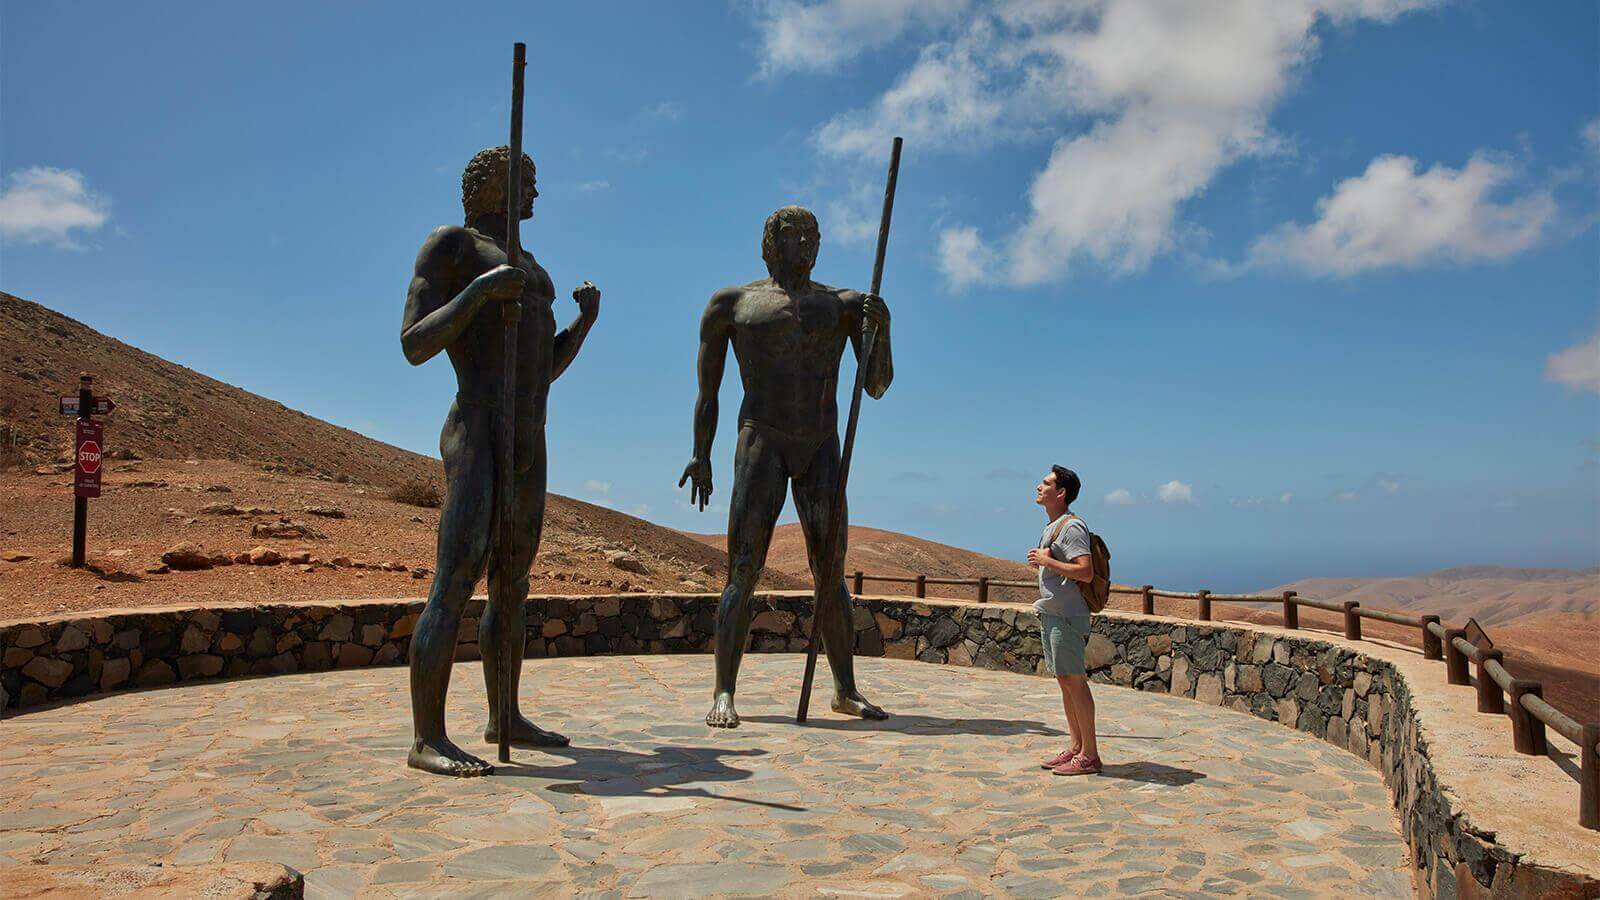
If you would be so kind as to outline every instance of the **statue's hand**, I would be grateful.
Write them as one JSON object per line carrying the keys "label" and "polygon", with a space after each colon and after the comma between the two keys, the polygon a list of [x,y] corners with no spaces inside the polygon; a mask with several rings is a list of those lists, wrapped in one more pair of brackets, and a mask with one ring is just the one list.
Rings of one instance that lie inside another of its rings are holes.
{"label": "statue's hand", "polygon": [[884,300],[877,295],[868,293],[863,295],[863,301],[864,329],[870,327],[879,332],[887,330],[890,320],[890,312]]}
{"label": "statue's hand", "polygon": [[697,458],[690,461],[686,467],[678,483],[680,488],[687,482],[691,482],[691,504],[698,504],[698,508],[703,511],[710,498],[713,489],[710,463]]}
{"label": "statue's hand", "polygon": [[490,299],[505,301],[517,300],[521,297],[527,278],[527,273],[519,268],[502,264],[475,278],[472,285]]}
{"label": "statue's hand", "polygon": [[586,280],[580,286],[574,289],[572,296],[579,306],[581,315],[586,319],[592,322],[597,318],[601,294],[598,288],[592,283]]}

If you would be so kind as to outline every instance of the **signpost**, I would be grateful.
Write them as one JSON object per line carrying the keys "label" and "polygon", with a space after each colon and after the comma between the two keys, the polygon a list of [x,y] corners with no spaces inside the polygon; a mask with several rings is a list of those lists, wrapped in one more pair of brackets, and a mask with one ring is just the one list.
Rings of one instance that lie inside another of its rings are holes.
{"label": "signpost", "polygon": [[93,376],[86,374],[80,376],[78,397],[60,397],[60,414],[75,416],[77,420],[74,444],[74,511],[71,566],[81,568],[85,565],[87,518],[87,499],[101,496],[101,477],[105,448],[102,423],[94,420],[92,415],[107,415],[116,407],[111,399],[93,396]]}

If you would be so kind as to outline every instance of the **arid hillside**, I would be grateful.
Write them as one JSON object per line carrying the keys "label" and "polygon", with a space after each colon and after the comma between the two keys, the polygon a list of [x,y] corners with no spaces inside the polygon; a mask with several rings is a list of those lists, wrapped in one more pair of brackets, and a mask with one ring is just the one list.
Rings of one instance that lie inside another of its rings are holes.
{"label": "arid hillside", "polygon": [[1531,617],[1560,613],[1573,614],[1579,618],[1600,616],[1600,570],[1532,569],[1484,566],[1448,569],[1416,576],[1375,579],[1349,578],[1309,578],[1271,589],[1271,593],[1294,589],[1304,595],[1336,601],[1354,600],[1366,605],[1402,610],[1436,613],[1448,620],[1463,620],[1473,616],[1484,626],[1509,625]]}

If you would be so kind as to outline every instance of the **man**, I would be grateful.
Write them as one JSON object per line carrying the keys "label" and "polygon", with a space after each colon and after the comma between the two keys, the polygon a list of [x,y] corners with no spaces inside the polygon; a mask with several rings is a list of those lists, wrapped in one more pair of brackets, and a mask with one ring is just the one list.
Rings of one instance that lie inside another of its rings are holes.
{"label": "man", "polygon": [[[443,226],[428,236],[417,258],[404,313],[401,341],[407,359],[415,366],[446,350],[457,375],[458,392],[440,435],[447,487],[438,533],[436,575],[409,647],[414,740],[407,764],[431,773],[465,777],[492,774],[493,766],[456,746],[445,734],[444,707],[462,610],[488,565],[490,598],[480,623],[479,644],[489,702],[485,742],[497,743],[500,667],[510,666],[513,704],[521,668],[529,569],[542,533],[546,491],[545,422],[549,386],[573,360],[598,315],[600,292],[587,281],[572,293],[580,308],[577,318],[558,334],[552,309],[555,291],[549,274],[526,252],[518,260],[507,260],[506,176],[510,150],[504,146],[479,152],[468,165],[462,179],[465,227]],[[513,546],[505,559],[491,540],[497,505],[496,434],[508,411],[498,408],[505,363],[501,304],[509,301],[522,305],[515,373],[515,514]],[[563,746],[568,738],[542,729],[512,709],[509,742],[520,747]],[[524,155],[521,219],[529,219],[537,192],[533,162]]]}
{"label": "man", "polygon": [[[840,359],[847,339],[859,360],[864,352],[863,327],[870,322],[876,327],[876,341],[865,378],[865,391],[877,400],[887,391],[893,376],[888,308],[880,297],[811,282],[820,239],[816,218],[806,209],[788,205],[766,220],[761,250],[771,277],[744,286],[719,290],[712,296],[701,322],[693,456],[678,483],[691,482],[691,499],[703,509],[712,492],[710,457],[718,416],[718,392],[730,342],[736,355],[745,393],[741,408],[728,532],[729,576],[716,616],[716,680],[713,706],[705,721],[712,727],[738,727],[734,690],[751,620],[751,598],[764,565],[776,519],[784,506],[786,487],[792,489],[814,579],[815,609],[835,686],[833,710],[868,719],[885,719],[888,715],[860,695],[853,673],[854,626],[843,573],[847,543],[846,508],[834,508],[840,465],[836,394]],[[833,517],[840,517],[835,545],[825,546]]]}
{"label": "man", "polygon": [[1090,627],[1090,612],[1077,583],[1092,581],[1093,571],[1089,530],[1069,509],[1080,493],[1080,480],[1074,472],[1056,464],[1037,486],[1035,503],[1043,507],[1049,520],[1038,547],[1027,552],[1027,562],[1039,570],[1040,599],[1033,604],[1040,617],[1044,659],[1060,686],[1072,744],[1059,754],[1041,761],[1041,765],[1059,775],[1093,774],[1102,771],[1095,735],[1095,708],[1085,669],[1085,650]]}

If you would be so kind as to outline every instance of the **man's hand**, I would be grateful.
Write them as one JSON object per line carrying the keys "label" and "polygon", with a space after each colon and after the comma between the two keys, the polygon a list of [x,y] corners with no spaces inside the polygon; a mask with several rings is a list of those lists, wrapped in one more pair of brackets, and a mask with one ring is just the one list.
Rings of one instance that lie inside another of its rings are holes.
{"label": "man's hand", "polygon": [[884,300],[878,295],[868,293],[863,295],[863,329],[870,327],[879,332],[887,331],[890,321],[890,312]]}
{"label": "man's hand", "polygon": [[527,278],[527,273],[519,268],[503,264],[486,272],[474,279],[473,286],[484,293],[489,299],[505,301],[517,300],[521,297]]}
{"label": "man's hand", "polygon": [[580,313],[587,321],[592,322],[597,319],[601,294],[598,288],[592,283],[586,280],[580,286],[574,289],[572,295],[580,308]]}
{"label": "man's hand", "polygon": [[1037,548],[1029,550],[1026,559],[1029,565],[1035,568],[1048,568],[1053,559],[1047,550]]}
{"label": "man's hand", "polygon": [[686,481],[691,482],[691,504],[698,504],[699,509],[703,511],[712,493],[712,474],[709,462],[697,459],[689,461],[678,484],[680,488],[684,485]]}

